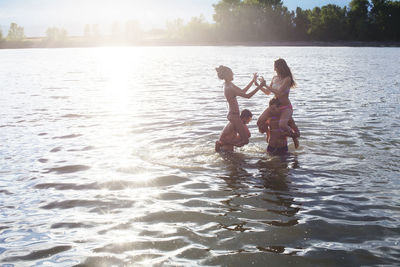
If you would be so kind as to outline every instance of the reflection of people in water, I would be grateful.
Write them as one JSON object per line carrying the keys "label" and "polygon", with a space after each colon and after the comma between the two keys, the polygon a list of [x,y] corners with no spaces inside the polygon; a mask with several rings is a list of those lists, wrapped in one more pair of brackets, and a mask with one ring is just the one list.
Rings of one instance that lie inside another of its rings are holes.
{"label": "reflection of people in water", "polygon": [[[274,156],[279,155],[284,155],[288,153],[287,139],[288,133],[282,131],[279,124],[281,115],[280,108],[280,102],[276,97],[270,100],[268,109],[265,113],[266,121],[259,121],[258,125],[260,132],[267,132],[267,136],[266,141],[268,144],[267,151],[269,154]],[[299,130],[292,117],[290,117],[288,123],[289,126],[292,131],[289,135],[292,137],[296,148],[298,147],[298,138],[300,134]]]}
{"label": "reflection of people in water", "polygon": [[[249,232],[260,227],[292,227],[298,224],[298,218],[297,214],[301,207],[301,203],[295,200],[292,190],[291,170],[298,168],[298,164],[296,156],[290,157],[264,157],[254,162],[255,158],[245,154],[233,153],[221,154],[225,161],[223,171],[219,177],[225,181],[228,188],[226,191],[231,191],[222,202],[226,207],[223,211],[223,216],[229,216],[229,218],[235,218],[235,220],[221,221],[220,226],[229,231]],[[284,242],[279,246],[268,244],[256,248],[277,253],[282,253],[286,251]],[[254,208],[265,210],[265,218],[262,214],[262,221],[258,218],[254,220]]]}
{"label": "reflection of people in water", "polygon": [[[222,132],[218,141],[216,141],[215,148],[216,152],[233,152],[234,148],[233,144],[240,142],[241,138],[239,134],[236,130],[232,122],[229,122],[224,128]],[[251,135],[247,125],[250,122],[252,118],[252,114],[249,110],[245,109],[241,112],[240,116],[240,120],[241,119],[247,132],[248,137],[249,139]]]}

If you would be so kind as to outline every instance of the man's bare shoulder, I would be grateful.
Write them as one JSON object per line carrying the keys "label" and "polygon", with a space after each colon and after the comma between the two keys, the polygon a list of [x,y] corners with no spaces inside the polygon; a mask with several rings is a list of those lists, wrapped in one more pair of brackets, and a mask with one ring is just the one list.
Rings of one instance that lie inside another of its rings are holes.
{"label": "man's bare shoulder", "polygon": [[234,127],[234,126],[230,121],[224,128],[222,134],[223,135],[231,134],[235,132]]}

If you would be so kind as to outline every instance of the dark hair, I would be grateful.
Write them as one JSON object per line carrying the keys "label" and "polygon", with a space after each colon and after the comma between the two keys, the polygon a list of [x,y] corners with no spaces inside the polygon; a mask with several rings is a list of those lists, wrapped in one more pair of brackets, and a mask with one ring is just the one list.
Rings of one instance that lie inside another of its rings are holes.
{"label": "dark hair", "polygon": [[280,102],[278,98],[272,98],[269,102],[269,106],[275,105],[280,106]]}
{"label": "dark hair", "polygon": [[240,115],[240,118],[250,118],[254,115],[247,109],[245,109],[243,110],[242,111]]}
{"label": "dark hair", "polygon": [[227,76],[228,72],[232,72],[232,70],[228,67],[221,65],[217,68],[216,67],[217,74],[219,79],[224,80],[226,79],[226,74]]}
{"label": "dark hair", "polygon": [[295,80],[294,82],[293,76],[290,69],[287,64],[285,60],[281,58],[280,58],[274,62],[274,66],[276,70],[278,75],[282,78],[290,77],[291,79],[291,87],[295,87],[296,85]]}

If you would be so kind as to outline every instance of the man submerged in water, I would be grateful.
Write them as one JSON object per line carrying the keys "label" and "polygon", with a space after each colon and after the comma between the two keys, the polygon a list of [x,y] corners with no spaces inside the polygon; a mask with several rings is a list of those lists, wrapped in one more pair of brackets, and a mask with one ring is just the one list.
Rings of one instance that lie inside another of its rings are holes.
{"label": "man submerged in water", "polygon": [[[269,107],[267,113],[267,122],[258,122],[259,131],[262,133],[266,132],[267,134],[266,142],[268,143],[267,151],[269,154],[274,156],[279,155],[284,155],[288,153],[287,139],[288,135],[283,132],[279,127],[280,113],[280,108],[279,110],[280,103],[278,99],[274,98],[269,101]],[[292,137],[296,148],[298,148],[299,144],[297,139],[300,135],[299,129],[292,118],[289,118],[288,126],[294,131],[288,136]]]}
{"label": "man submerged in water", "polygon": [[[237,143],[241,139],[233,124],[230,121],[224,128],[222,132],[218,141],[216,141],[215,147],[215,151],[218,152],[233,152],[234,150],[234,146],[233,144]],[[245,109],[241,111],[240,118],[241,119],[247,131],[248,137],[252,136],[251,135],[250,132],[247,127],[247,124],[251,121],[252,117],[252,113],[249,110]]]}

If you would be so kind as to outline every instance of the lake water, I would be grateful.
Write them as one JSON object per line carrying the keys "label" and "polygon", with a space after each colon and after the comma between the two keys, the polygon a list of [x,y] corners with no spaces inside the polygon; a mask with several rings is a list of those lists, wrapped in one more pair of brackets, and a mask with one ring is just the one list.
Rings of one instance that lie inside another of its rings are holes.
{"label": "lake water", "polygon": [[[161,265],[172,266],[327,266],[400,265],[400,48],[290,47],[131,47],[126,48],[45,49],[0,50],[0,262],[17,266],[137,266]],[[257,71],[268,80],[273,77],[273,60],[285,57],[299,85],[291,93],[295,119],[302,133],[298,151],[290,141],[290,156],[283,158],[266,156],[265,137],[256,131],[255,122],[271,98],[260,92],[250,99],[238,99],[241,109],[248,108],[255,114],[249,127],[252,134],[249,144],[230,155],[214,153],[214,144],[226,122],[227,107],[221,81],[217,79],[215,68],[221,64],[230,66],[235,74],[235,83],[243,88],[250,81],[252,73]]]}

